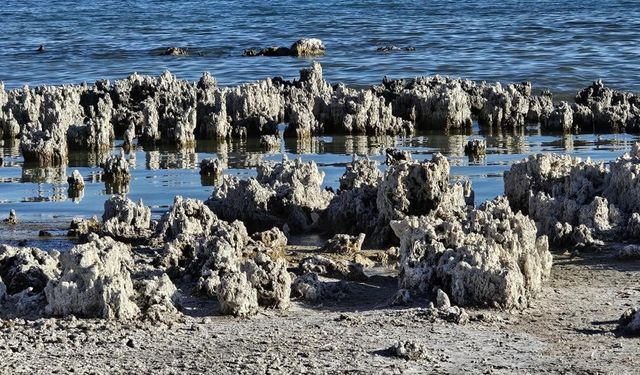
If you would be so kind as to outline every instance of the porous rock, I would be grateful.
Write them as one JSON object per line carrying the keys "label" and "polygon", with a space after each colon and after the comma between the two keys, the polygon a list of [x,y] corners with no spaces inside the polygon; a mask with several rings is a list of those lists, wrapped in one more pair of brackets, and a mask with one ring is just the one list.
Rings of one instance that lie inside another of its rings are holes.
{"label": "porous rock", "polygon": [[110,155],[102,165],[104,179],[107,181],[117,183],[128,183],[131,178],[131,174],[129,168],[129,164],[123,155]]}
{"label": "porous rock", "polygon": [[305,39],[300,39],[293,43],[290,49],[292,55],[300,57],[311,56],[317,56],[325,54],[326,48],[324,44],[320,39],[314,38],[307,38]]}
{"label": "porous rock", "polygon": [[162,263],[168,272],[177,276],[188,274],[198,278],[196,290],[208,296],[218,298],[223,313],[242,316],[254,313],[258,306],[286,309],[289,303],[291,279],[287,271],[287,263],[283,255],[281,231],[273,230],[256,237],[264,239],[264,243],[249,237],[243,223],[239,221],[228,223],[220,219],[201,201],[176,197],[174,205],[159,221],[157,233],[166,242],[162,257]]}
{"label": "porous rock", "polygon": [[552,261],[546,236],[538,236],[534,221],[519,213],[513,213],[506,198],[500,197],[494,200],[485,202],[477,209],[466,210],[462,209],[441,208],[425,216],[410,216],[401,221],[392,221],[391,226],[396,234],[401,239],[399,281],[400,287],[427,294],[436,287],[442,289],[456,305],[495,305],[507,308],[525,308],[542,290],[543,283],[549,276]]}
{"label": "porous rock", "polygon": [[148,237],[151,233],[151,211],[149,207],[145,206],[141,199],[138,204],[122,196],[114,196],[104,202],[104,208],[102,228],[103,233],[117,239],[124,240],[133,240]]}
{"label": "porous rock", "polygon": [[320,212],[328,206],[333,194],[323,189],[322,184],[324,175],[313,161],[305,163],[299,159],[289,160],[285,157],[281,163],[265,163],[258,165],[256,178],[245,180],[225,176],[221,185],[216,189],[206,203],[217,215],[226,220],[241,220],[253,231],[266,230],[275,226],[282,227],[285,223],[294,231],[305,231],[316,224]]}
{"label": "porous rock", "polygon": [[341,280],[336,282],[321,281],[316,273],[312,272],[308,272],[296,277],[291,285],[292,297],[301,299],[308,302],[316,302],[324,300],[339,300],[345,297],[349,292],[349,288],[347,283]]}
{"label": "porous rock", "polygon": [[166,274],[162,274],[158,276],[144,277],[134,280],[135,298],[136,304],[140,309],[142,317],[147,320],[154,322],[161,322],[170,323],[180,318],[180,313],[177,307],[180,307],[180,297],[176,287]]}
{"label": "porous rock", "polygon": [[76,246],[71,250],[60,255],[60,263],[62,271],[61,277],[56,280],[50,280],[45,289],[46,296],[48,303],[46,309],[49,314],[60,316],[74,315],[79,316],[112,319],[128,319],[135,318],[140,311],[134,300],[135,295],[129,269],[133,267],[133,261],[129,247],[108,237],[101,238],[92,234],[88,243]]}
{"label": "porous rock", "polygon": [[321,250],[323,252],[333,253],[337,254],[346,255],[354,255],[360,252],[365,239],[365,234],[363,233],[358,234],[360,235],[354,236],[346,234],[336,234],[324,244]]}
{"label": "porous rock", "polygon": [[252,287],[251,283],[247,279],[247,274],[240,272],[234,272],[223,276],[217,290],[218,299],[222,313],[242,317],[250,316],[256,313],[258,309],[258,298],[256,289]]}
{"label": "porous rock", "polygon": [[398,341],[388,350],[393,356],[407,360],[427,360],[432,359],[428,349],[422,344],[414,341]]}
{"label": "porous rock", "polygon": [[343,260],[335,260],[319,255],[315,255],[302,259],[299,265],[299,269],[304,273],[315,273],[315,274],[332,278],[353,281],[362,281],[367,279],[368,277],[364,272],[363,266],[354,262]]}
{"label": "porous rock", "polygon": [[59,274],[57,252],[49,253],[33,247],[15,247],[7,245],[0,245],[0,276],[7,295],[16,294],[25,291],[32,294],[37,294],[42,293],[48,282],[57,278]]}

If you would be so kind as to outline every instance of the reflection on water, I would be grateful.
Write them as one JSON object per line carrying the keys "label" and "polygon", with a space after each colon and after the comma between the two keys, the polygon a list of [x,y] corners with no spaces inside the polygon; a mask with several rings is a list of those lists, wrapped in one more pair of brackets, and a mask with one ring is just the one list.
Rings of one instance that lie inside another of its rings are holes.
{"label": "reflection on water", "polygon": [[[411,151],[415,159],[424,159],[438,151],[449,157],[452,169],[452,179],[471,179],[475,190],[477,203],[503,193],[502,174],[512,163],[533,153],[548,152],[561,152],[602,161],[613,160],[629,148],[636,137],[627,134],[585,135],[542,134],[537,126],[515,132],[500,132],[476,128],[465,133],[424,132],[411,137],[369,136],[326,136],[303,140],[283,139],[280,151],[264,152],[257,140],[225,142],[201,141],[193,148],[179,150],[169,147],[138,147],[126,156],[131,166],[132,179],[129,184],[110,184],[101,180],[100,156],[73,152],[68,167],[44,168],[24,166],[17,144],[5,144],[1,150],[5,165],[0,168],[0,214],[15,208],[20,217],[38,220],[49,220],[55,218],[68,221],[72,217],[98,215],[102,213],[104,201],[112,194],[123,193],[135,200],[141,199],[152,208],[154,215],[158,216],[172,202],[174,194],[206,200],[216,182],[199,174],[199,164],[202,159],[216,157],[221,159],[229,168],[224,172],[244,178],[255,175],[255,166],[264,161],[279,161],[284,153],[290,158],[299,157],[306,161],[314,160],[325,173],[325,185],[336,188],[346,165],[354,154],[366,155],[383,163],[385,150],[389,146]],[[469,139],[485,139],[487,146],[487,155],[478,159],[464,155],[464,146]],[[77,168],[85,179],[85,188],[81,194],[69,194],[66,179]],[[120,152],[118,142],[111,152]]]}

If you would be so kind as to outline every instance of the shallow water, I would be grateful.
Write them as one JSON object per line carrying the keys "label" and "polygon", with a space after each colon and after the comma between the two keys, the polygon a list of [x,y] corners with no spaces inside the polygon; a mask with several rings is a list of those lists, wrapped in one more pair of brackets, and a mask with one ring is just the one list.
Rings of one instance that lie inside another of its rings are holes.
{"label": "shallow water", "polygon": [[[145,149],[138,147],[135,153],[129,156],[132,169],[132,178],[127,195],[134,200],[142,199],[149,206],[156,217],[170,205],[175,194],[206,200],[213,190],[212,182],[200,178],[198,164],[203,158],[216,157],[227,160],[229,168],[225,173],[237,175],[245,178],[255,175],[255,166],[262,160],[281,160],[283,154],[290,158],[299,157],[306,161],[313,159],[326,174],[324,183],[328,187],[337,188],[339,179],[354,154],[366,155],[383,163],[384,159],[384,148],[392,146],[410,151],[416,160],[429,159],[434,152],[441,152],[450,159],[452,180],[471,179],[476,195],[476,204],[503,193],[503,173],[513,162],[524,158],[528,155],[543,152],[560,152],[595,160],[610,161],[629,149],[637,136],[623,134],[599,135],[542,135],[538,128],[531,128],[521,134],[486,134],[475,127],[468,135],[449,135],[433,133],[422,133],[410,138],[351,136],[329,137],[315,137],[311,142],[301,143],[294,139],[284,140],[280,151],[265,153],[256,142],[238,142],[222,144],[199,142],[195,149],[177,151],[173,149]],[[2,147],[5,161],[0,170],[0,213],[4,215],[14,208],[22,220],[47,223],[60,222],[68,223],[74,216],[102,215],[104,201],[115,191],[100,179],[101,168],[97,167],[95,159],[86,154],[72,154],[67,169],[25,167],[17,145]],[[478,160],[473,160],[464,155],[464,146],[467,140],[476,136],[487,140],[487,156]],[[80,199],[68,198],[66,178],[77,168],[85,178],[84,196]],[[116,143],[113,152],[118,152]]]}
{"label": "shallow water", "polygon": [[[640,81],[636,79],[637,60],[640,55],[640,9],[637,2],[624,0],[565,2],[537,1],[506,1],[498,3],[479,0],[465,1],[400,1],[370,0],[357,2],[333,1],[233,1],[105,0],[98,4],[66,0],[3,0],[0,10],[0,78],[9,88],[26,84],[90,82],[102,78],[123,78],[134,71],[156,75],[168,68],[182,78],[197,80],[203,71],[211,71],[221,84],[227,85],[274,76],[295,77],[301,67],[309,65],[307,60],[288,57],[244,58],[240,56],[244,48],[288,45],[300,37],[318,37],[325,41],[329,53],[320,59],[328,80],[367,85],[379,82],[385,74],[394,77],[441,74],[480,80],[517,82],[530,79],[538,88],[551,88],[555,92],[571,94],[598,78],[618,89],[640,91]],[[187,57],[158,56],[158,51],[173,45],[191,48],[195,55]],[[416,52],[376,53],[376,48],[387,44],[416,47]],[[47,47],[45,53],[34,52],[41,43]]]}

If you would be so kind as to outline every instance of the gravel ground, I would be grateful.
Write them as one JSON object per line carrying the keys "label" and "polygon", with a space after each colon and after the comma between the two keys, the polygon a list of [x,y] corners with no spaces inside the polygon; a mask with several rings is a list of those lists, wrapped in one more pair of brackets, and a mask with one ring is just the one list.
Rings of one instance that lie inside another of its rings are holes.
{"label": "gravel ground", "polygon": [[[425,300],[416,300],[410,306],[390,307],[387,302],[397,289],[395,277],[375,276],[365,283],[350,283],[350,293],[341,300],[312,305],[297,302],[287,312],[265,311],[249,320],[218,315],[216,302],[192,297],[184,299],[184,320],[171,326],[74,319],[0,320],[0,372],[10,374],[92,373],[99,374],[143,373],[165,374],[228,373],[346,373],[359,374],[464,373],[501,374],[524,373],[632,374],[640,372],[640,339],[620,336],[616,331],[617,319],[626,308],[640,302],[640,262],[621,262],[605,251],[573,257],[556,254],[552,277],[542,297],[526,310],[509,312],[490,309],[467,309],[472,321],[466,324],[457,324],[431,318],[427,312]],[[402,339],[424,345],[424,359],[410,360],[395,357],[389,348]],[[184,284],[182,288],[186,293],[191,286]]]}

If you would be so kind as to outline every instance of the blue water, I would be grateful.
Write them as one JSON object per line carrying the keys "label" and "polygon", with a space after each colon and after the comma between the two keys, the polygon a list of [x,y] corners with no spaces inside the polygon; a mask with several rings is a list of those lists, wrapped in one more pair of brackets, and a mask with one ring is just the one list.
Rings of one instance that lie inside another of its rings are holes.
{"label": "blue water", "polygon": [[[386,74],[395,78],[439,74],[480,80],[510,82],[530,81],[539,89],[546,88],[567,97],[599,78],[615,88],[640,92],[637,69],[640,58],[640,5],[635,1],[584,1],[580,2],[506,1],[501,3],[482,1],[267,1],[139,1],[105,0],[98,3],[61,0],[2,0],[0,11],[0,80],[9,88],[28,85],[91,82],[101,78],[118,79],[134,72],[157,75],[168,69],[185,79],[197,80],[204,70],[212,73],[223,86],[275,76],[296,77],[300,68],[308,66],[310,60],[290,57],[241,57],[242,49],[276,45],[287,46],[300,37],[319,37],[326,43],[327,55],[319,58],[327,80],[359,85],[378,84]],[[382,162],[384,147],[395,146],[411,151],[417,159],[430,158],[433,152],[442,152],[450,158],[452,179],[471,179],[478,203],[503,193],[502,173],[515,161],[537,152],[561,152],[608,162],[629,149],[637,137],[624,134],[599,136],[591,134],[559,136],[530,129],[521,134],[485,134],[475,127],[469,135],[421,134],[411,138],[315,137],[310,148],[302,148],[292,139],[282,144],[282,154],[315,161],[326,174],[325,185],[334,187],[353,154],[367,155]],[[32,226],[8,229],[0,223],[0,242],[36,236],[39,229],[63,229],[73,216],[100,215],[111,191],[98,178],[101,169],[83,155],[71,155],[69,166],[61,170],[25,169],[17,145],[5,144],[0,150],[5,165],[0,168],[0,219],[13,209]],[[199,142],[195,149],[185,151],[137,149],[132,162],[132,180],[128,196],[133,199],[143,199],[158,217],[177,194],[206,200],[213,188],[198,175],[197,162],[206,157],[222,157],[229,161],[229,173],[245,177],[253,175],[255,165],[262,160],[280,160],[281,152],[266,154],[252,141],[246,144],[215,145]],[[66,177],[77,168],[87,181],[83,199],[74,201],[67,196]],[[468,137],[486,138],[489,154],[479,161],[469,160],[462,151]],[[158,56],[158,51],[170,46],[188,47],[193,55],[185,57]],[[377,53],[375,48],[387,45],[416,47],[414,52]],[[35,52],[40,44],[45,45],[45,53]]]}
{"label": "blue water", "polygon": [[[329,52],[320,59],[329,80],[356,84],[378,83],[384,75],[399,77],[440,74],[492,81],[532,81],[535,86],[570,95],[599,77],[619,89],[640,91],[637,69],[640,53],[640,7],[637,1],[586,1],[572,2],[530,1],[348,1],[173,1],[161,0],[84,2],[65,0],[3,0],[0,9],[0,79],[10,88],[25,84],[66,83],[124,77],[134,71],[156,75],[168,68],[184,79],[196,80],[205,71],[211,71],[221,84],[226,85],[273,76],[295,77],[301,67],[308,65],[308,60],[289,57],[242,58],[241,53],[244,48],[290,44],[300,37],[317,37],[323,39]],[[192,48],[198,56],[180,57],[156,56],[154,51],[174,45]],[[374,49],[387,44],[416,47],[416,51],[381,54]],[[46,53],[35,52],[40,43],[46,46]]]}

